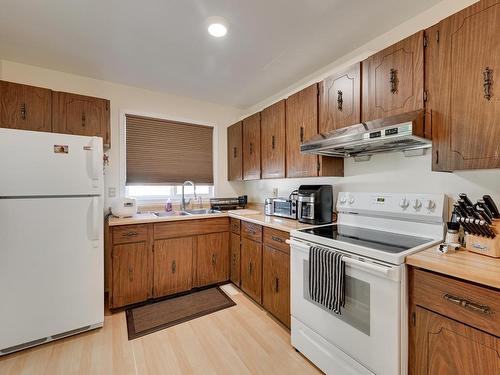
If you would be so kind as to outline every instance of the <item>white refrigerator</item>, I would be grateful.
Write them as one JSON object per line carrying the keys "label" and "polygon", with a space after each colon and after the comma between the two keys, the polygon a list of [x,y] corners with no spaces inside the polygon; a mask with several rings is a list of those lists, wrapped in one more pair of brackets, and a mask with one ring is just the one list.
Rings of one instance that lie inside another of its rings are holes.
{"label": "white refrigerator", "polygon": [[0,356],[32,346],[102,326],[104,321],[103,220],[103,189],[102,138],[7,129],[0,129]]}

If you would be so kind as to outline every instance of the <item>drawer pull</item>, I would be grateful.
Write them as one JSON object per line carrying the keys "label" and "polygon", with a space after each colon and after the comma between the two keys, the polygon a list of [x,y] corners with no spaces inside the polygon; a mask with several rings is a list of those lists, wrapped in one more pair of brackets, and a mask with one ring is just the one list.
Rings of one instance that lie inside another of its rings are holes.
{"label": "drawer pull", "polygon": [[275,236],[271,236],[272,240],[277,242],[284,243],[284,240],[282,238]]}
{"label": "drawer pull", "polygon": [[20,109],[21,118],[22,120],[26,120],[26,116],[27,112],[26,105],[25,103],[22,103]]}
{"label": "drawer pull", "polygon": [[464,308],[473,311],[483,314],[490,315],[491,313],[491,309],[490,307],[486,305],[482,305],[475,303],[469,301],[465,299],[448,294],[445,294],[443,297],[445,300]]}
{"label": "drawer pull", "polygon": [[250,261],[248,268],[249,269],[249,273],[251,276],[252,272],[252,264]]}
{"label": "drawer pull", "polygon": [[177,273],[176,272],[176,262],[175,259],[172,263],[171,269],[173,274]]}
{"label": "drawer pull", "polygon": [[275,293],[279,293],[279,279],[277,276],[275,279]]}
{"label": "drawer pull", "polygon": [[215,254],[212,254],[212,259],[211,257],[212,265],[214,265],[216,264],[217,256]]}
{"label": "drawer pull", "polygon": [[133,268],[131,267],[129,267],[128,271],[129,281],[132,282],[133,282]]}
{"label": "drawer pull", "polygon": [[138,232],[134,231],[128,231],[130,232],[122,233],[122,237],[130,237],[137,236],[138,234]]}

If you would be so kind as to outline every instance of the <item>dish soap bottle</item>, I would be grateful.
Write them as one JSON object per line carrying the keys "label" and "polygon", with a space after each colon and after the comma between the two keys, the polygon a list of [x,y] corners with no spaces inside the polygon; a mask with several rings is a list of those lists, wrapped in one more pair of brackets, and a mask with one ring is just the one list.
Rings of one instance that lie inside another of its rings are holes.
{"label": "dish soap bottle", "polygon": [[173,209],[172,207],[172,203],[170,198],[168,198],[166,203],[165,206],[165,211],[169,213],[172,213]]}

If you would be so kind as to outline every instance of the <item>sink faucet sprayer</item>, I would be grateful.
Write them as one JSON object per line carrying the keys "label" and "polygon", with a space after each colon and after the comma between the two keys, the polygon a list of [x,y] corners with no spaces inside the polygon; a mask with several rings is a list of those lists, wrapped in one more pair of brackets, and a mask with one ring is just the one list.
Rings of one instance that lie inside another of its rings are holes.
{"label": "sink faucet sprayer", "polygon": [[181,207],[181,211],[185,211],[186,209],[186,204],[190,204],[191,200],[191,198],[190,197],[186,203],[185,196],[185,186],[189,184],[193,186],[194,195],[194,199],[198,198],[197,197],[196,194],[196,190],[195,183],[191,181],[187,180],[189,181],[184,181],[183,185],[182,186],[182,190]]}

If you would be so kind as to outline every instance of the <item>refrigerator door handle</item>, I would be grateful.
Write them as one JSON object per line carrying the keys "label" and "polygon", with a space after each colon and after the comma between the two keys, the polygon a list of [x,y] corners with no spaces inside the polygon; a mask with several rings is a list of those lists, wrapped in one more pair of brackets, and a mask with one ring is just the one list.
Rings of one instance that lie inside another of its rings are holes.
{"label": "refrigerator door handle", "polygon": [[92,198],[92,205],[91,226],[91,240],[94,241],[93,244],[94,247],[98,247],[99,243],[100,236],[99,223],[99,197],[95,196],[93,197]]}
{"label": "refrigerator door handle", "polygon": [[100,172],[99,167],[100,169],[99,162],[99,154],[98,145],[99,143],[97,138],[93,136],[91,143],[91,149],[92,157],[91,155],[92,160],[91,169],[91,176],[93,183],[93,187],[99,187],[99,180]]}

